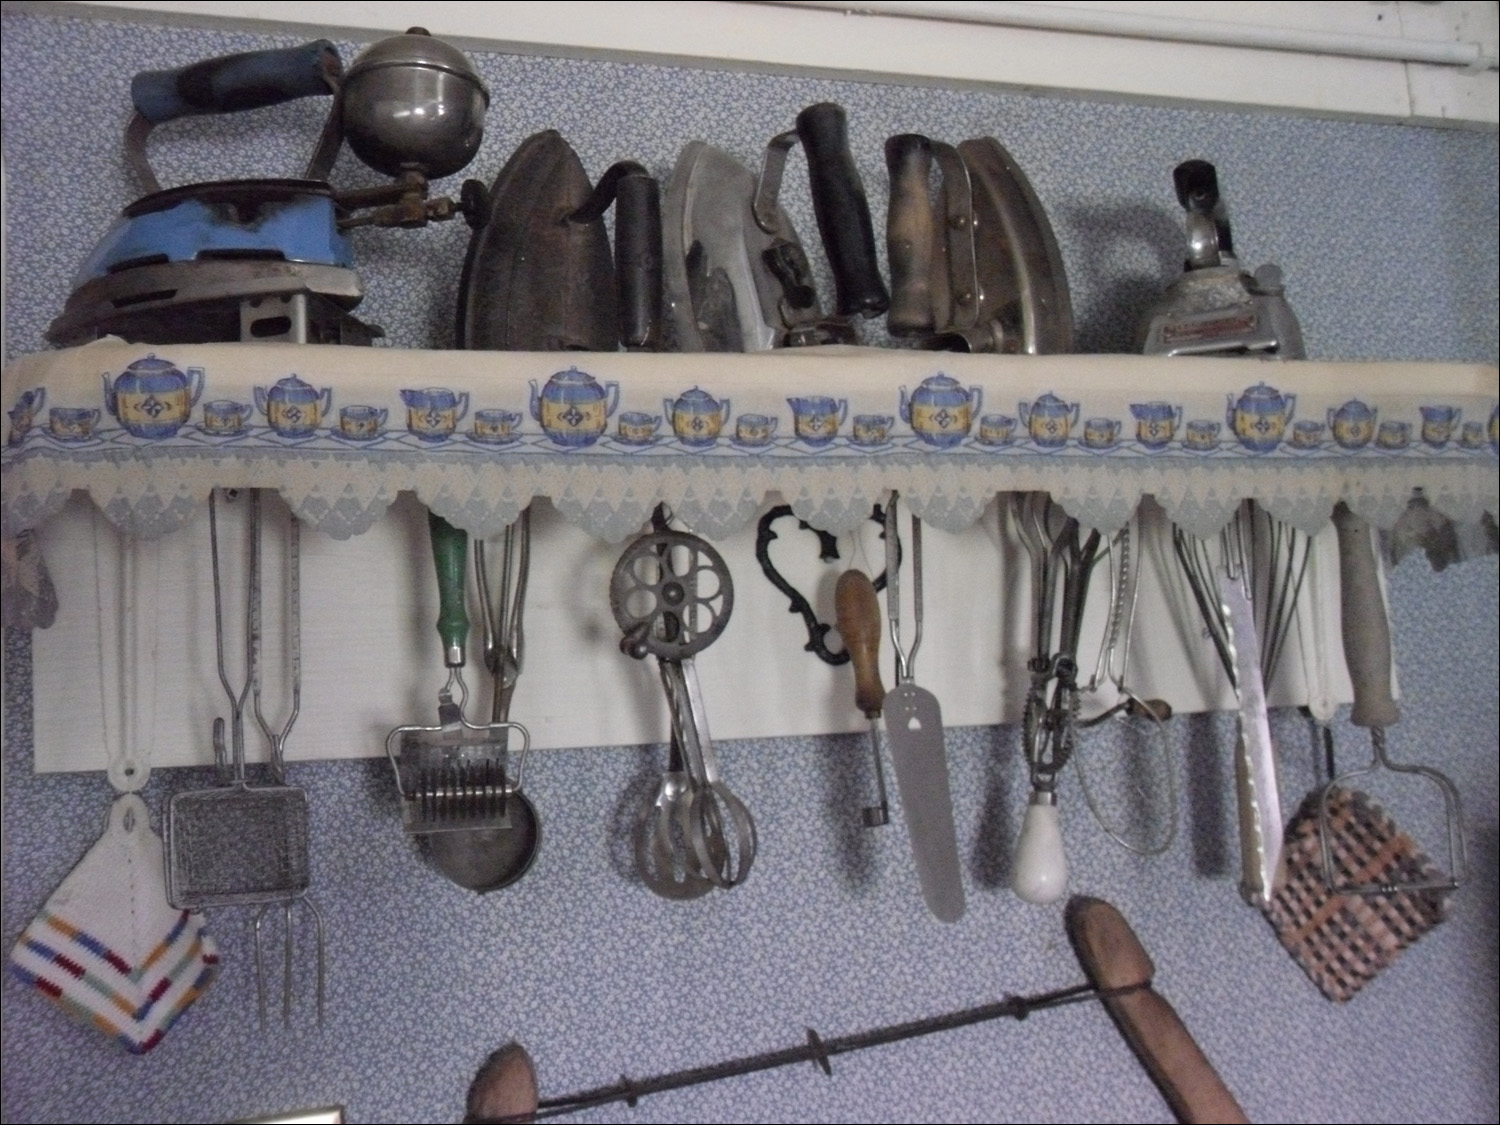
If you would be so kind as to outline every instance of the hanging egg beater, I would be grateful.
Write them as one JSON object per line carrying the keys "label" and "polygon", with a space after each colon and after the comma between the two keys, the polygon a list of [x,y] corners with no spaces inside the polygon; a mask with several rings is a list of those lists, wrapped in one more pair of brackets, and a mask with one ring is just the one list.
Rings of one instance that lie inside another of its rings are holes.
{"label": "hanging egg beater", "polygon": [[[63,311],[46,331],[51,344],[70,347],[110,334],[145,344],[280,340],[312,343],[367,344],[384,332],[351,315],[364,296],[348,231],[359,226],[412,227],[483,212],[483,186],[472,180],[459,201],[429,195],[429,182],[466,168],[480,146],[490,92],[462,52],[418,27],[366,47],[346,72],[335,46],[325,39],[292,48],[219,57],[176,70],[141,72],[130,83],[135,112],[125,132],[126,159],[149,193],[128,206],[78,271]],[[187,116],[236,112],[314,96],[332,97],[331,111],[301,178],[222,180],[162,189],[147,155],[147,140],[156,126]],[[357,158],[391,182],[339,192],[327,179],[345,141]]]}

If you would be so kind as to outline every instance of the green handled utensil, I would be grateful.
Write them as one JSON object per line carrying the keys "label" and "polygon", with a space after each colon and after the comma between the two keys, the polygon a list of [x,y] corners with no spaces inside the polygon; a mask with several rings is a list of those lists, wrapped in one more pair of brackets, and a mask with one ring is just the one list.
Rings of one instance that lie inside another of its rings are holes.
{"label": "green handled utensil", "polygon": [[[470,623],[465,604],[468,535],[435,513],[429,512],[429,529],[439,592],[438,628],[448,677],[438,696],[437,726],[405,726],[392,729],[385,742],[402,800],[404,826],[409,833],[424,835],[512,828],[512,813],[529,749],[529,734],[522,725],[507,720],[474,725],[465,716],[468,693],[462,674]],[[513,730],[521,736],[522,748],[513,781],[505,769],[509,733]],[[535,815],[528,818],[535,843]]]}

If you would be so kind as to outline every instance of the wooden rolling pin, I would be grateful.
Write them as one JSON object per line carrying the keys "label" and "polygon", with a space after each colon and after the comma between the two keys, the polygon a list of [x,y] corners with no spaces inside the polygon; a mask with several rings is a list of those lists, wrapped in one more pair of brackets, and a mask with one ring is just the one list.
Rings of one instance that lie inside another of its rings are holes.
{"label": "wooden rolling pin", "polygon": [[1155,967],[1129,924],[1111,904],[1093,897],[1073,896],[1065,911],[1066,928],[1081,966],[1095,988],[1107,991],[1134,987],[1136,991],[1102,1000],[1123,1036],[1181,1123],[1246,1123],[1249,1119],[1169,1003],[1150,987]]}

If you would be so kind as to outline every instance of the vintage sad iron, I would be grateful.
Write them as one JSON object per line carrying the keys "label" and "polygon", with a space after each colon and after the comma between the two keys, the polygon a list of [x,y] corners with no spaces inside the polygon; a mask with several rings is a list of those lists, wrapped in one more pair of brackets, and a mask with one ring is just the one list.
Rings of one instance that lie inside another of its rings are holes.
{"label": "vintage sad iron", "polygon": [[[1060,251],[1046,213],[1025,175],[1010,154],[993,138],[970,139],[955,146],[917,134],[892,136],[885,145],[892,194],[886,229],[893,291],[887,325],[893,336],[916,339],[922,346],[942,350],[1012,354],[1060,354],[1073,350],[1073,317],[1069,291]],[[930,185],[934,163],[940,175],[935,203]]]}
{"label": "vintage sad iron", "polygon": [[[46,332],[50,342],[67,347],[110,334],[145,343],[189,343],[252,340],[364,344],[383,333],[349,315],[364,296],[347,230],[364,225],[415,227],[456,216],[465,206],[445,198],[428,198],[428,179],[450,175],[467,165],[479,147],[490,94],[462,52],[416,28],[375,43],[360,54],[346,74],[334,44],[322,39],[299,47],[213,58],[178,70],[139,72],[130,83],[135,112],[125,134],[126,158],[150,194],[129,205],[80,270],[63,312]],[[154,127],[181,117],[242,111],[316,95],[332,96],[331,110],[302,178],[217,181],[162,190],[147,155],[146,142]],[[326,181],[343,140],[362,162],[393,182],[339,193]]]}
{"label": "vintage sad iron", "polygon": [[[581,351],[660,350],[662,315],[662,236],[659,185],[640,164],[626,160],[612,165],[593,186],[577,153],[556,130],[545,130],[523,140],[488,189],[475,179],[465,182],[463,195],[479,204],[469,218],[473,231],[461,275],[456,336],[458,347],[487,350]],[[612,204],[616,210],[614,258],[602,215]]]}
{"label": "vintage sad iron", "polygon": [[[668,324],[676,351],[752,352],[782,347],[856,342],[854,321],[882,314],[890,301],[878,269],[868,202],[850,151],[845,111],[836,103],[817,103],[799,112],[795,127],[769,140],[759,176],[726,152],[697,140],[684,147],[669,182],[664,208],[663,249]],[[778,198],[789,150],[800,144],[806,153],[814,212],[835,281],[837,313],[828,315],[822,308],[805,248]]]}
{"label": "vintage sad iron", "polygon": [[1244,271],[1235,256],[1229,222],[1213,165],[1200,159],[1179,163],[1173,174],[1178,200],[1186,211],[1187,253],[1184,272],[1147,315],[1138,349],[1147,355],[1256,355],[1299,360],[1307,356],[1300,325],[1284,296],[1282,272],[1275,264],[1262,265],[1253,275]]}

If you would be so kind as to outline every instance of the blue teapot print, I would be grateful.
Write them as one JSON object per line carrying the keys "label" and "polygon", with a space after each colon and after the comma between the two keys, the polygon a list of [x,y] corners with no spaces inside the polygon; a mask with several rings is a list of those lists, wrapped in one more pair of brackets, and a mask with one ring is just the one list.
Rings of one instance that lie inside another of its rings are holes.
{"label": "blue teapot print", "polygon": [[909,396],[905,385],[899,391],[899,415],[922,441],[940,448],[954,447],[963,441],[982,405],[983,387],[975,385],[965,390],[957,380],[942,372],[925,379]]}
{"label": "blue teapot print", "polygon": [[573,367],[552,375],[539,392],[536,380],[530,380],[530,413],[551,440],[564,447],[579,448],[594,444],[607,428],[609,418],[618,407],[619,391],[618,382],[611,381],[601,384],[592,376]]}
{"label": "blue teapot print", "polygon": [[294,373],[280,380],[268,390],[257,385],[254,389],[256,407],[265,415],[272,430],[284,437],[303,437],[313,435],[331,406],[331,387],[319,390],[301,379]]}
{"label": "blue teapot print", "polygon": [[731,402],[727,398],[721,402],[708,393],[695,386],[674,399],[663,399],[665,413],[670,417],[675,435],[683,444],[693,447],[706,447],[715,444],[730,414]]}
{"label": "blue teapot print", "polygon": [[447,388],[432,387],[420,389],[401,389],[400,394],[407,411],[408,431],[422,441],[437,442],[450,438],[469,410],[469,393],[455,392]]}
{"label": "blue teapot print", "polygon": [[1162,401],[1134,403],[1129,406],[1136,423],[1137,440],[1146,449],[1156,451],[1165,448],[1173,439],[1182,419],[1182,406]]}
{"label": "blue teapot print", "polygon": [[836,438],[840,425],[847,419],[848,405],[846,399],[836,399],[829,396],[790,397],[786,401],[793,411],[794,432],[797,439],[812,447],[828,446]]}
{"label": "blue teapot print", "polygon": [[1327,423],[1336,443],[1342,448],[1348,450],[1358,450],[1369,444],[1375,436],[1379,412],[1354,398],[1337,408],[1330,408],[1327,413]]}
{"label": "blue teapot print", "polygon": [[1018,403],[1018,413],[1032,440],[1038,446],[1044,448],[1058,448],[1064,446],[1069,439],[1072,426],[1078,422],[1080,403],[1070,403],[1049,391],[1032,402],[1022,401]]}
{"label": "blue teapot print", "polygon": [[1283,395],[1274,388],[1263,382],[1249,388],[1236,400],[1232,394],[1227,396],[1226,423],[1247,450],[1258,453],[1271,452],[1280,444],[1293,418],[1296,395]]}
{"label": "blue teapot print", "polygon": [[112,383],[108,374],[102,376],[106,408],[128,433],[138,437],[156,439],[172,437],[186,423],[203,390],[205,369],[192,367],[185,372],[166,360],[149,354],[129,365]]}
{"label": "blue teapot print", "polygon": [[1422,419],[1421,428],[1422,440],[1430,447],[1440,449],[1447,445],[1461,421],[1462,415],[1461,408],[1449,405],[1424,405],[1419,408]]}

